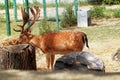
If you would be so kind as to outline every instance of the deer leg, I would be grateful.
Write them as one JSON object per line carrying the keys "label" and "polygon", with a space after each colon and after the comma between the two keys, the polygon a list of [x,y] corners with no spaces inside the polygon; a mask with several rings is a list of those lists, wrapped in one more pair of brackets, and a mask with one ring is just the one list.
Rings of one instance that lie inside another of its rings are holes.
{"label": "deer leg", "polygon": [[55,56],[53,53],[51,56],[51,70],[53,70],[53,68]]}
{"label": "deer leg", "polygon": [[51,59],[50,60],[51,56],[52,55],[46,54],[46,57],[47,69],[50,69],[50,65]]}

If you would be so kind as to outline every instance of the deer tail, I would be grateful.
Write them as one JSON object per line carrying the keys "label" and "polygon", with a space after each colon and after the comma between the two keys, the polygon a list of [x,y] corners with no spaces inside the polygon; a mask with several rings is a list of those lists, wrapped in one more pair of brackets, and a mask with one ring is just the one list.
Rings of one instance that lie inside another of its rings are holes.
{"label": "deer tail", "polygon": [[83,42],[87,45],[85,46],[89,48],[87,35],[85,34],[83,37]]}

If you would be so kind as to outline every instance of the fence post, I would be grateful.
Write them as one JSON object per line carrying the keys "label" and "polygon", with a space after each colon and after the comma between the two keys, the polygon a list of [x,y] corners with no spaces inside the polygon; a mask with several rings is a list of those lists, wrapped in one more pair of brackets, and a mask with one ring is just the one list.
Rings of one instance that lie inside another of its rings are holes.
{"label": "fence post", "polygon": [[77,17],[78,5],[78,0],[74,0],[74,4],[75,16]]}
{"label": "fence post", "polygon": [[6,24],[7,32],[7,36],[10,36],[11,34],[10,22],[9,11],[8,0],[4,0],[5,4],[5,8],[6,18]]}
{"label": "fence post", "polygon": [[56,26],[58,30],[59,28],[59,21],[58,8],[58,4],[57,0],[55,0],[56,10]]}
{"label": "fence post", "polygon": [[17,21],[17,11],[16,0],[13,0],[13,4],[14,12],[14,20]]}
{"label": "fence post", "polygon": [[[29,14],[29,4],[28,0],[25,0],[25,8],[27,13]],[[30,24],[28,21],[27,25],[29,26]]]}
{"label": "fence post", "polygon": [[46,0],[43,0],[43,10],[44,18],[46,18]]}

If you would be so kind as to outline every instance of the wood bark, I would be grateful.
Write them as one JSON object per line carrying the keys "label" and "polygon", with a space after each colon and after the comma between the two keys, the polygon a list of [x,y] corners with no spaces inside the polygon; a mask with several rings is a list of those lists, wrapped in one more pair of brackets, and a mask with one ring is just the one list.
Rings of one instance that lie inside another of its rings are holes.
{"label": "wood bark", "polygon": [[114,53],[113,60],[120,61],[120,47],[115,54]]}
{"label": "wood bark", "polygon": [[36,70],[36,66],[35,53],[35,48],[29,44],[18,44],[20,45],[16,45],[4,47],[2,49],[0,52],[0,69],[3,70],[13,69],[26,70]]}

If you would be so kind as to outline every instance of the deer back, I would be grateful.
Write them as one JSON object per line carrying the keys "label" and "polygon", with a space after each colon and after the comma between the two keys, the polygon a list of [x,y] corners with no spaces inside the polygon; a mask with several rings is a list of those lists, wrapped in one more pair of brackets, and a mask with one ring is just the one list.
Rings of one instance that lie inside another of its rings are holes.
{"label": "deer back", "polygon": [[[30,41],[34,43],[32,44],[39,43],[41,44],[36,44],[36,46],[39,45],[39,46],[42,50],[44,52],[53,52],[51,53],[56,52],[54,53],[58,52],[59,54],[59,52],[64,54],[72,51],[82,51],[83,48],[85,43],[84,38],[85,34],[81,32],[78,32],[71,31],[67,32],[53,32],[47,33],[43,35],[41,35],[39,39],[37,38],[39,40],[35,40],[35,38],[31,40],[33,41]],[[34,42],[37,41],[39,42]]]}

